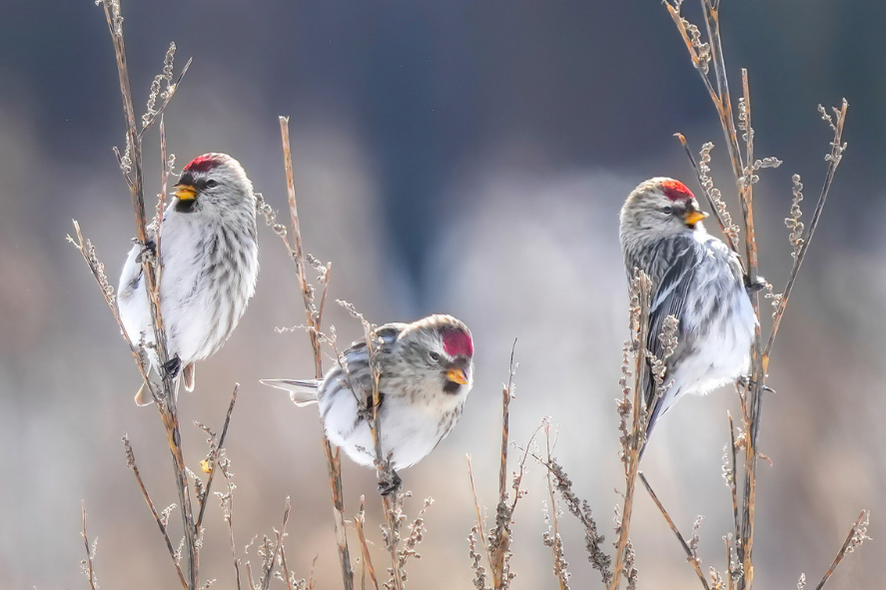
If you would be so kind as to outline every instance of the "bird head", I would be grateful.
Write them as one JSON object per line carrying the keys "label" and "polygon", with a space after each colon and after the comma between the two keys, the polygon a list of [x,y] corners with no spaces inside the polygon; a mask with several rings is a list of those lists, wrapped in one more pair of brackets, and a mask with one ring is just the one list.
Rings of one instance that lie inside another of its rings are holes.
{"label": "bird head", "polygon": [[181,176],[174,187],[174,206],[176,211],[184,213],[236,210],[247,208],[254,211],[254,200],[253,187],[240,163],[226,154],[218,153],[208,153],[194,159],[184,168]]}
{"label": "bird head", "polygon": [[472,385],[472,368],[473,346],[471,332],[463,322],[449,315],[431,315],[410,325],[399,337],[404,348],[405,355],[417,374],[437,383],[444,393],[454,395],[468,392]]}
{"label": "bird head", "polygon": [[628,197],[621,211],[621,228],[622,240],[643,237],[658,239],[687,231],[704,230],[701,221],[709,215],[701,211],[698,202],[691,191],[680,181],[668,178],[656,177],[641,183]]}

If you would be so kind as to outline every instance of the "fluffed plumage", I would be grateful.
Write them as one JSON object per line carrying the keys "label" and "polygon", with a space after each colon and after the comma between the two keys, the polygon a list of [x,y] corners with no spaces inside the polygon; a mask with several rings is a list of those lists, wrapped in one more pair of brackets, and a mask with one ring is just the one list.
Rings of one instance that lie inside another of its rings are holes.
{"label": "fluffed plumage", "polygon": [[[379,417],[383,460],[389,457],[394,470],[411,466],[430,453],[451,430],[460,416],[472,383],[473,344],[470,331],[464,323],[449,315],[432,315],[410,324],[394,323],[381,326],[375,332],[377,362],[379,369]],[[343,362],[330,369],[322,381],[281,379],[261,380],[264,384],[287,390],[295,403],[300,406],[317,400],[326,435],[331,443],[343,449],[353,461],[370,467],[376,463],[375,450],[368,420],[371,416],[372,375],[366,340],[357,340],[343,353]]]}
{"label": "fluffed plumage", "polygon": [[[252,185],[240,164],[225,153],[209,153],[194,159],[184,169],[175,189],[175,195],[163,215],[160,233],[160,309],[166,331],[168,357],[179,361],[180,370],[176,378],[176,391],[181,380],[189,391],[194,389],[195,362],[208,358],[220,349],[240,320],[255,289],[259,265],[256,220],[256,202]],[[130,251],[121,274],[116,304],[126,333],[134,344],[143,339],[154,370],[160,370],[156,353],[151,346],[155,337],[141,259],[146,247],[156,249],[156,229],[148,227],[148,245],[136,244]],[[143,406],[153,401],[143,386],[136,396],[136,403]]]}
{"label": "fluffed plumage", "polygon": [[739,259],[724,243],[706,232],[700,220],[708,215],[700,211],[697,200],[683,183],[669,178],[653,178],[642,183],[629,195],[621,211],[620,222],[620,242],[629,279],[637,268],[645,271],[654,283],[650,312],[650,326],[647,347],[658,359],[664,355],[659,337],[665,318],[673,314],[678,320],[678,346],[666,362],[665,392],[653,406],[654,383],[647,374],[644,384],[649,420],[646,433],[648,437],[657,421],[686,393],[704,394],[739,377],[747,368],[757,321],[746,287]]}

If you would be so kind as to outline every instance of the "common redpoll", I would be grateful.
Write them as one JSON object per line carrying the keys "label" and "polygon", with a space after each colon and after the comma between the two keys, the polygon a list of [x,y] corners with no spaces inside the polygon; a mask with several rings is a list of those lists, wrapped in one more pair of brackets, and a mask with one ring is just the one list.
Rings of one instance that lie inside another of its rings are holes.
{"label": "common redpoll", "polygon": [[708,215],[699,210],[699,205],[692,193],[682,182],[668,178],[653,178],[642,183],[628,196],[620,214],[620,241],[629,278],[637,267],[648,274],[653,283],[647,348],[660,360],[664,356],[660,340],[665,318],[672,314],[678,319],[677,346],[665,363],[666,370],[660,399],[654,401],[655,383],[648,377],[644,380],[645,396],[649,418],[646,433],[648,437],[658,419],[685,393],[704,394],[741,376],[747,368],[757,320],[748,293],[739,259],[722,241],[708,234],[700,222]]}
{"label": "common redpoll", "polygon": [[[154,370],[173,372],[176,376],[176,393],[181,379],[189,392],[194,388],[194,363],[209,357],[221,348],[240,320],[254,291],[259,267],[256,220],[256,201],[251,183],[238,161],[223,153],[209,153],[196,158],[185,167],[175,189],[174,197],[163,215],[160,233],[160,309],[166,333],[169,366],[158,367],[158,358],[153,346],[155,335],[141,259],[147,249],[156,250],[155,228],[148,227],[148,244],[136,244],[130,251],[120,278],[117,300],[121,321],[132,343],[143,341]],[[136,404],[145,405],[154,401],[143,386],[136,396]]]}
{"label": "common redpoll", "polygon": [[[394,323],[383,325],[374,332],[374,359],[379,375],[379,400],[378,413],[382,461],[388,460],[394,470],[411,466],[430,453],[451,430],[460,416],[472,383],[473,342],[470,331],[464,323],[449,315],[432,315],[410,324]],[[343,355],[342,362],[329,370],[324,379],[309,381],[282,379],[261,380],[265,384],[287,390],[297,406],[317,401],[327,437],[332,444],[343,449],[352,460],[361,465],[372,466],[376,463],[376,454],[369,423],[372,416],[372,373],[366,340],[357,340]],[[394,479],[387,488],[380,486],[385,494],[397,488],[400,480],[394,473]]]}

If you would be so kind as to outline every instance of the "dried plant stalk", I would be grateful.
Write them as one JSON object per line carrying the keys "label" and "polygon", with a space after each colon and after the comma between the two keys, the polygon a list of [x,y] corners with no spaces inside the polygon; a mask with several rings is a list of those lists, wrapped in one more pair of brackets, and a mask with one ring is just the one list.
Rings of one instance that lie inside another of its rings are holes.
{"label": "dried plant stalk", "polygon": [[[569,582],[570,575],[559,528],[559,507],[555,493],[554,479],[549,468],[545,476],[548,489],[550,502],[550,517],[546,513],[545,520],[549,522],[549,528],[543,535],[543,541],[545,545],[551,548],[552,556],[552,567],[554,575],[557,579],[560,590],[569,590]],[[550,424],[546,423],[544,428],[545,436],[545,459],[548,466],[553,462],[550,432]]]}
{"label": "dried plant stalk", "polygon": [[[271,554],[265,561],[261,579],[262,583],[261,590],[269,590],[275,564],[282,551],[284,538],[287,536],[286,531],[291,513],[292,506],[290,495],[285,498],[285,506],[282,524],[280,529],[275,531],[275,540]],[[287,585],[290,578],[288,569],[285,570]]]}
{"label": "dried plant stalk", "polygon": [[[320,308],[315,306],[313,289],[306,278],[306,257],[301,235],[297,207],[289,130],[289,117],[279,117],[283,149],[290,214],[293,232],[291,246],[284,233],[279,233],[286,243],[296,267],[297,278],[302,294],[310,340],[314,356],[315,370],[315,377],[321,379],[323,375],[320,330],[322,318],[322,307],[328,284],[328,272],[325,277],[324,286]],[[352,568],[345,525],[340,453],[338,449],[333,447],[324,435],[323,441],[326,458],[333,505],[335,537],[338,550],[344,590],[353,590],[354,585]]]}
{"label": "dried plant stalk", "polygon": [[176,551],[168,534],[167,526],[164,518],[159,515],[140,475],[135,459],[133,449],[126,433],[122,438],[124,446],[127,465],[132,471],[136,479],[143,496],[157,524],[162,535],[183,587],[187,589],[187,581],[176,557]]}
{"label": "dried plant stalk", "polygon": [[204,514],[214,476],[216,472],[215,468],[218,462],[219,455],[224,447],[225,440],[238,393],[240,384],[236,382],[223,425],[221,433],[217,441],[212,441],[208,458],[206,463],[209,473],[205,487],[205,491],[203,495],[203,500],[199,502],[200,508],[198,516],[195,525],[196,530],[199,531],[202,524]]}
{"label": "dried plant stalk", "polygon": [[86,557],[81,564],[83,572],[87,577],[90,585],[91,590],[98,590],[98,584],[94,567],[94,561],[97,544],[97,540],[94,542],[92,547],[90,547],[87,534],[87,514],[85,500],[81,500],[82,531],[81,535],[83,539],[86,553]]}
{"label": "dried plant stalk", "polygon": [[831,565],[815,589],[818,590],[822,589],[843,559],[845,555],[852,552],[858,547],[867,539],[867,528],[869,524],[869,512],[866,510],[862,510],[858,518],[852,527],[845,541]]}
{"label": "dried plant stalk", "polygon": [[571,513],[576,517],[585,529],[585,545],[588,556],[588,560],[594,568],[600,572],[603,584],[608,587],[613,577],[611,559],[602,549],[605,537],[599,534],[588,502],[577,497],[572,490],[572,483],[562,466],[553,458],[549,458],[546,464],[548,470],[555,480],[554,485]]}
{"label": "dried plant stalk", "polygon": [[[843,99],[840,109],[833,108],[835,120],[830,117],[824,108],[819,104],[819,112],[823,114],[823,119],[828,122],[834,133],[831,143],[831,151],[825,156],[828,166],[825,179],[809,225],[804,233],[801,226],[802,238],[797,237],[798,245],[794,244],[793,258],[794,262],[786,285],[778,301],[778,305],[773,316],[773,324],[765,347],[763,351],[764,369],[768,368],[768,364],[775,338],[788,301],[796,281],[796,277],[808,250],[811,239],[820,221],[821,215],[831,187],[836,170],[840,163],[847,144],[843,142],[842,137],[848,106],[847,100]],[[794,206],[799,210],[799,199],[797,193],[803,189],[798,176],[794,179],[795,189],[795,200],[792,204],[791,214],[795,219],[799,220],[799,211],[794,216]]]}
{"label": "dried plant stalk", "polygon": [[608,586],[609,590],[617,590],[624,569],[635,490],[641,452],[645,443],[645,432],[647,416],[646,410],[647,404],[643,397],[643,379],[647,371],[647,348],[652,282],[646,273],[637,270],[631,283],[631,349],[634,353],[634,382],[632,390],[632,398],[627,397],[631,391],[626,385],[628,381],[623,381],[626,397],[620,404],[622,443],[621,453],[625,475],[625,490],[620,521],[616,530],[618,537],[615,543],[616,553],[613,574]]}
{"label": "dried plant stalk", "polygon": [[[144,179],[142,161],[141,136],[150,126],[171,98],[178,83],[167,89],[164,103],[139,130],[137,125],[130,86],[119,0],[103,0],[102,4],[114,47],[127,133],[126,138],[127,150],[120,159],[125,179],[129,186],[135,215],[137,242],[143,245],[147,243],[147,229],[144,199]],[[173,462],[180,509],[183,523],[187,589],[194,590],[198,587],[198,543],[187,476],[187,472],[180,443],[181,437],[174,396],[175,387],[173,375],[166,371],[161,371],[162,389],[158,389],[148,378],[144,385],[149,388],[163,423]],[[161,367],[165,367],[169,359],[167,353],[164,326],[160,311],[158,276],[159,265],[156,256],[144,255],[142,264],[153,322],[155,349]],[[150,374],[143,354],[137,354],[137,359],[143,376]],[[164,71],[171,79],[172,57],[168,54],[164,64]]]}
{"label": "dried plant stalk", "polygon": [[353,522],[360,544],[362,552],[363,573],[369,575],[370,581],[374,590],[379,590],[379,587],[371,557],[365,532],[365,496],[361,496],[360,503],[360,510],[354,517]]}
{"label": "dried plant stalk", "polygon": [[[754,576],[752,555],[755,527],[757,445],[763,395],[772,346],[798,271],[807,250],[846,144],[841,141],[847,105],[844,99],[842,109],[833,109],[836,121],[819,105],[819,110],[835,132],[830,153],[825,158],[829,163],[826,179],[809,228],[804,233],[799,206],[802,187],[798,177],[794,177],[794,197],[788,222],[794,262],[784,293],[776,294],[767,286],[767,297],[772,298],[775,309],[772,328],[764,347],[759,325],[751,352],[751,373],[740,393],[745,433],[737,446],[730,418],[731,453],[732,458],[727,480],[732,493],[736,544],[734,548],[740,564],[737,588],[744,590],[752,588]],[[685,42],[692,62],[698,71],[716,109],[724,135],[742,210],[745,240],[742,262],[756,315],[760,319],[758,285],[762,284],[757,273],[758,259],[753,210],[753,186],[758,180],[756,173],[759,169],[776,167],[782,163],[774,156],[755,160],[750,91],[747,71],[742,69],[742,89],[738,104],[738,126],[731,101],[720,34],[719,0],[700,0],[708,42],[702,44],[700,31],[680,15],[682,0],[672,2],[665,2],[667,9]],[[744,452],[744,483],[741,496],[741,510],[739,515],[736,482],[736,457],[739,446]],[[730,231],[719,206],[712,206],[731,248],[735,251],[734,232]],[[707,197],[711,189],[696,166]],[[730,564],[730,589],[736,569]],[[743,151],[737,129],[742,131]]]}
{"label": "dried plant stalk", "polygon": [[509,406],[514,390],[514,377],[517,365],[515,361],[515,340],[510,357],[508,383],[503,385],[502,404],[502,449],[500,455],[501,464],[499,471],[499,496],[496,508],[495,527],[488,532],[484,531],[483,511],[476,492],[470,456],[467,456],[467,467],[477,516],[477,520],[469,536],[470,554],[476,577],[474,581],[475,587],[481,590],[486,589],[486,570],[481,563],[483,556],[475,549],[478,542],[482,544],[486,560],[492,573],[493,590],[507,590],[516,574],[510,570],[512,527],[513,514],[519,501],[525,493],[521,486],[526,462],[530,454],[530,447],[546,422],[542,423],[531,436],[512,478],[510,486],[514,492],[512,498],[508,492],[507,485],[502,485],[502,473],[507,473],[507,452],[509,432]]}
{"label": "dried plant stalk", "polygon": [[648,481],[641,471],[639,477],[650,496],[666,520],[671,529],[677,537],[680,544],[687,556],[687,560],[693,567],[702,585],[706,590],[710,590],[709,585],[701,569],[701,561],[698,557],[697,552],[698,537],[697,536],[697,526],[692,529],[694,533],[691,541],[688,543],[678,529],[676,525],[655,493]]}

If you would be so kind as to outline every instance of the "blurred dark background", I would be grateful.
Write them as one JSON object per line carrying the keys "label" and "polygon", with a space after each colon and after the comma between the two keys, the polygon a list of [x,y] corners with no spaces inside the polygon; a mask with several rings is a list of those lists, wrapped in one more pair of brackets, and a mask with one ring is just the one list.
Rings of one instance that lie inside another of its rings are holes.
{"label": "blurred dark background", "polygon": [[[435,496],[420,560],[410,567],[410,588],[464,588],[472,586],[466,538],[475,516],[463,456],[471,453],[483,503],[495,507],[500,391],[514,337],[520,362],[512,435],[523,444],[545,414],[561,426],[556,453],[607,531],[620,485],[614,403],[626,323],[626,288],[617,239],[617,213],[626,194],[644,178],[662,174],[691,180],[693,172],[672,133],[682,131],[694,147],[715,142],[714,174],[737,214],[719,127],[709,98],[663,5],[656,0],[529,2],[525,1],[235,2],[129,0],[122,5],[132,86],[139,115],[170,40],[177,44],[177,70],[192,56],[194,63],[166,113],[169,143],[180,167],[204,151],[225,151],[239,159],[266,200],[282,211],[286,202],[277,115],[290,115],[304,239],[311,253],[333,263],[331,297],[351,301],[374,322],[413,319],[434,311],[453,313],[471,325],[478,349],[475,388],[460,424],[428,459],[402,474],[417,498],[406,509],[414,517],[424,496]],[[135,228],[129,198],[110,147],[123,143],[124,128],[113,51],[102,10],[86,1],[7,2],[0,10],[0,431],[0,588],[81,588],[80,499],[88,503],[90,535],[99,539],[96,565],[103,587],[171,587],[177,583],[161,540],[123,458],[120,436],[128,431],[143,474],[158,506],[176,501],[162,429],[154,411],[133,406],[139,375],[88,271],[65,237],[77,218],[115,283]],[[851,557],[833,579],[834,588],[882,587],[885,426],[883,350],[886,243],[882,233],[886,60],[878,38],[886,22],[886,4],[863,0],[732,0],[722,4],[723,42],[734,88],[741,66],[749,69],[758,156],[778,155],[786,164],[764,174],[756,190],[761,272],[780,289],[791,263],[784,220],[790,206],[790,176],[800,172],[806,186],[806,221],[823,180],[830,131],[815,109],[848,98],[847,151],[775,348],[760,444],[775,466],[760,470],[756,579],[766,587],[791,587],[802,570],[812,579],[824,572],[862,506],[873,509],[872,541]],[[288,547],[290,565],[307,577],[316,555],[318,588],[336,588],[339,583],[319,427],[314,412],[256,384],[260,377],[311,375],[307,336],[273,332],[304,320],[292,268],[278,239],[263,227],[259,290],[238,330],[220,354],[199,366],[198,391],[180,400],[188,459],[195,468],[206,447],[193,419],[220,426],[234,381],[243,385],[227,443],[237,484],[234,521],[238,548],[279,525],[285,496],[294,500]],[[643,467],[684,532],[704,513],[701,550],[705,564],[724,569],[722,537],[731,525],[729,496],[719,474],[728,408],[737,416],[735,394],[727,390],[685,402],[659,426]],[[696,583],[676,541],[647,497],[639,497],[632,530],[643,584],[675,589]],[[548,549],[541,544],[544,469],[532,465],[515,524],[516,588],[553,587]],[[225,528],[215,501],[209,509],[202,573],[234,588]],[[346,464],[345,491],[350,515],[366,493],[371,534],[380,520],[371,471]],[[562,524],[574,583],[587,586],[599,578],[584,561],[582,533],[568,514]],[[159,190],[157,132],[145,138],[148,195]],[[332,304],[327,315],[343,342],[359,337],[360,327]],[[698,5],[690,1],[683,12],[699,23]]]}

